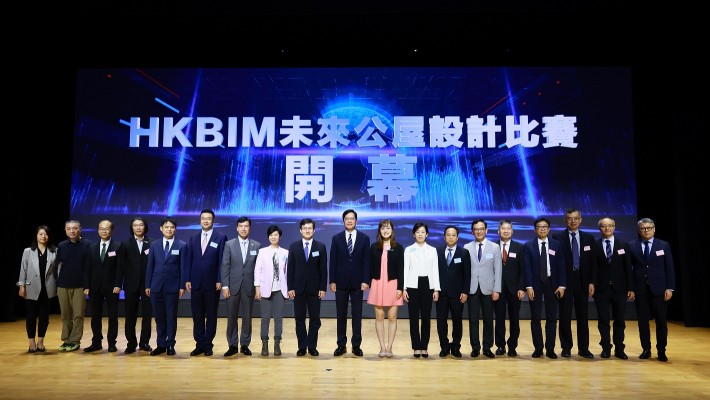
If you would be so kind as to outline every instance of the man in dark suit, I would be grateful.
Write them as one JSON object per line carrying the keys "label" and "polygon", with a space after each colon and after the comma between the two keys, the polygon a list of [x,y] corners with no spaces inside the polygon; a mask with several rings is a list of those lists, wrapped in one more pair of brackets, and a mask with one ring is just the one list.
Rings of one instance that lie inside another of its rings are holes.
{"label": "man in dark suit", "polygon": [[146,274],[146,293],[151,299],[156,325],[156,342],[157,346],[149,355],[155,356],[165,353],[169,356],[174,356],[176,353],[174,348],[176,341],[178,306],[179,300],[185,293],[183,273],[187,252],[187,243],[175,237],[177,222],[173,217],[166,217],[161,220],[160,229],[164,239],[155,241],[150,245]]}
{"label": "man in dark suit", "polygon": [[184,276],[186,290],[191,293],[191,309],[193,321],[193,337],[196,343],[195,349],[189,355],[196,356],[202,354],[210,357],[213,353],[213,341],[216,334],[217,322],[217,314],[220,296],[222,274],[221,269],[222,259],[227,237],[214,229],[215,213],[210,209],[203,209],[200,214],[201,231],[191,236],[188,241]]}
{"label": "man in dark suit", "polygon": [[103,306],[105,300],[108,310],[108,326],[107,339],[109,352],[117,352],[116,346],[118,330],[118,294],[113,291],[116,279],[117,267],[121,244],[119,241],[112,240],[111,236],[115,225],[109,220],[101,220],[98,225],[98,233],[101,241],[91,244],[86,255],[84,272],[85,276],[85,286],[84,294],[89,295],[91,315],[92,344],[84,349],[84,352],[94,352],[102,349],[102,330]]}
{"label": "man in dark suit", "polygon": [[[149,297],[145,293],[145,281],[148,256],[151,239],[147,236],[148,226],[145,220],[141,217],[134,217],[131,223],[131,237],[121,243],[121,251],[118,261],[116,282],[114,286],[114,293],[119,294],[122,287],[124,292],[125,305],[125,336],[127,341],[126,354],[134,353],[137,347],[144,351],[152,351],[150,343],[152,324],[152,308]],[[136,325],[138,317],[139,305],[142,313],[141,333],[139,342],[136,332]]]}
{"label": "man in dark suit", "polygon": [[357,219],[357,214],[355,210],[349,209],[343,212],[342,217],[345,229],[332,237],[330,252],[330,263],[329,268],[330,290],[335,293],[337,320],[337,346],[333,356],[340,356],[346,353],[348,301],[351,305],[352,327],[352,334],[351,339],[352,353],[358,356],[364,356],[360,347],[362,340],[361,328],[362,324],[362,310],[363,292],[368,289],[371,280],[370,273],[370,240],[368,236],[356,229]]}
{"label": "man in dark suit", "polygon": [[[543,345],[546,351],[545,355],[549,358],[556,359],[555,346],[559,301],[565,294],[566,279],[565,262],[562,243],[548,236],[550,227],[549,221],[543,217],[539,217],[534,222],[534,228],[537,237],[524,243],[524,257],[525,283],[531,311],[531,330],[534,348],[532,358],[540,358],[543,354]],[[546,320],[545,327],[545,338],[543,343],[541,324],[543,301],[544,300]]]}
{"label": "man in dark suit", "polygon": [[667,303],[672,298],[675,287],[675,272],[671,249],[669,243],[655,238],[655,222],[649,218],[644,218],[638,221],[639,238],[629,243],[634,275],[634,284],[638,325],[641,344],[643,350],[639,358],[646,359],[651,358],[651,343],[649,323],[652,311],[655,316],[656,334],[656,346],[658,354],[658,360],[664,362],[669,361],[666,354],[667,338]]}
{"label": "man in dark suit", "polygon": [[567,284],[564,297],[560,299],[560,314],[559,333],[562,357],[571,357],[571,350],[573,346],[572,331],[572,312],[573,308],[576,318],[578,355],[588,359],[595,358],[589,350],[589,334],[588,317],[589,297],[594,295],[594,284],[597,280],[597,272],[596,259],[593,255],[594,236],[579,229],[582,221],[581,212],[575,208],[570,208],[565,211],[565,221],[567,228],[554,234],[554,238],[563,244],[566,267]]}
{"label": "man in dark suit", "polygon": [[[224,247],[224,252],[222,262],[222,291],[227,304],[227,327],[226,334],[229,347],[223,356],[228,357],[240,352],[246,356],[251,356],[252,352],[248,347],[251,342],[253,306],[256,292],[254,279],[255,264],[261,243],[250,238],[251,221],[247,216],[242,216],[237,219],[236,228],[238,237],[227,241]],[[240,309],[242,312],[242,324],[240,333],[239,326]]]}
{"label": "man in dark suit", "polygon": [[610,333],[610,321],[613,316],[613,340],[615,358],[628,359],[624,351],[625,323],[625,315],[627,300],[633,300],[635,296],[633,288],[633,279],[629,245],[624,241],[614,237],[615,223],[613,219],[606,217],[600,219],[598,224],[602,237],[595,242],[594,254],[597,266],[597,281],[595,287],[594,300],[598,315],[598,329],[600,333],[600,344],[602,348],[601,358],[610,358],[612,343]]}
{"label": "man in dark suit", "polygon": [[[290,245],[287,269],[287,286],[289,290],[289,297],[294,300],[294,313],[298,346],[297,356],[304,356],[307,352],[314,357],[320,355],[317,349],[318,331],[321,325],[320,314],[321,300],[325,295],[327,287],[327,253],[326,246],[322,243],[313,239],[315,228],[315,222],[308,218],[303,218],[299,224],[302,238]],[[308,330],[306,330],[306,311],[309,317],[309,323]]]}
{"label": "man in dark suit", "polygon": [[505,219],[499,222],[498,234],[500,239],[499,244],[502,252],[503,274],[501,293],[498,301],[494,303],[495,311],[495,333],[496,355],[505,355],[506,313],[507,311],[509,321],[508,356],[517,356],[517,349],[520,332],[520,309],[525,292],[523,244],[512,239],[513,232],[512,221]]}
{"label": "man in dark suit", "polygon": [[[469,286],[471,279],[471,260],[469,251],[461,246],[458,246],[459,232],[457,227],[450,225],[445,228],[444,235],[446,246],[437,250],[439,275],[441,290],[436,306],[437,328],[441,350],[438,356],[445,357],[450,354],[457,358],[461,358],[462,354],[460,350],[463,331],[463,310],[468,298]],[[452,328],[452,340],[448,341],[448,316],[451,312]]]}

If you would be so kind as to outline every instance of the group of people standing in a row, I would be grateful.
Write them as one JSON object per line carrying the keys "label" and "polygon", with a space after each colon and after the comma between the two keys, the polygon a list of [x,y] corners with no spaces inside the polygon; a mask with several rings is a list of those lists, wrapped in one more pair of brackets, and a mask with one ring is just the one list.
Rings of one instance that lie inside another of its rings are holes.
{"label": "group of people standing in a row", "polygon": [[[666,303],[673,295],[675,275],[669,243],[655,238],[655,223],[647,217],[638,221],[639,239],[627,243],[614,236],[615,222],[609,217],[598,220],[601,239],[579,229],[582,219],[579,209],[565,210],[566,228],[550,236],[550,221],[540,217],[534,221],[535,238],[524,243],[514,241],[512,221],[500,220],[497,241],[489,241],[487,221],[476,218],[470,226],[475,240],[460,246],[458,227],[451,225],[444,229],[445,246],[438,249],[428,244],[429,227],[420,221],[411,228],[415,242],[406,248],[395,239],[394,223],[388,219],[380,220],[375,242],[357,228],[357,211],[347,209],[342,215],[344,230],[332,236],[329,255],[324,243],[314,239],[315,222],[307,217],[299,222],[301,237],[286,249],[279,244],[283,231],[275,224],[267,228],[268,246],[250,238],[251,221],[247,216],[237,219],[237,237],[231,240],[214,228],[215,213],[207,208],[200,213],[201,230],[186,242],[175,237],[177,221],[169,216],[160,221],[161,240],[148,238],[146,220],[137,216],[131,223],[131,236],[122,242],[112,239],[114,224],[108,220],[99,221],[97,242],[82,237],[80,221],[72,220],[65,223],[66,240],[54,247],[48,226],[38,226],[32,245],[24,250],[18,283],[19,295],[27,299],[27,329],[30,353],[45,351],[44,339],[49,321],[50,300],[58,295],[62,322],[62,351],[76,351],[81,345],[86,296],[90,299],[92,339],[86,353],[103,349],[102,319],[104,303],[108,310],[107,351],[117,352],[119,293],[124,290],[126,354],[142,349],[153,355],[174,355],[179,298],[190,291],[195,348],[189,355],[213,355],[220,293],[227,300],[227,356],[250,354],[254,299],[260,301],[262,356],[280,355],[285,300],[293,300],[298,356],[317,356],[321,301],[329,288],[335,295],[337,319],[337,345],[334,356],[346,354],[348,307],[351,311],[351,352],[361,357],[363,292],[369,290],[367,303],[374,306],[380,357],[393,357],[392,347],[397,330],[397,309],[407,301],[411,344],[414,358],[428,358],[432,307],[435,303],[440,356],[462,357],[461,348],[464,304],[468,304],[471,357],[517,356],[521,304],[527,294],[530,307],[534,357],[558,358],[555,350],[559,312],[559,335],[563,358],[572,356],[572,311],[576,315],[578,356],[594,358],[589,350],[588,297],[592,295],[597,309],[602,359],[610,357],[613,346],[616,358],[627,359],[624,349],[625,310],[628,300],[635,300],[643,360],[651,357],[650,318],[655,316],[657,359],[667,361]],[[152,317],[156,324],[156,348],[150,347]],[[136,334],[139,306],[143,315],[140,337]],[[269,346],[270,319],[274,319],[273,346]],[[546,320],[544,338],[541,323],[543,306]],[[448,317],[454,326],[449,340]],[[510,330],[506,341],[506,314]],[[481,341],[478,321],[483,325]]]}

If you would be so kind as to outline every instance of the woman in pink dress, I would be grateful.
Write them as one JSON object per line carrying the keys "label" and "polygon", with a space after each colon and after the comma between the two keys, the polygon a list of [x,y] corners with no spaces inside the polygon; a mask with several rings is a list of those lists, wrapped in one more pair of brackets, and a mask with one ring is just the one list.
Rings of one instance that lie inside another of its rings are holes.
{"label": "woman in pink dress", "polygon": [[[379,224],[376,242],[372,244],[370,248],[372,280],[367,302],[375,307],[376,329],[380,347],[379,357],[393,357],[392,347],[397,328],[397,312],[398,306],[403,305],[404,259],[404,249],[402,245],[396,242],[392,221],[384,218]],[[384,321],[386,307],[388,307],[387,313],[388,317],[388,334],[385,340]]]}

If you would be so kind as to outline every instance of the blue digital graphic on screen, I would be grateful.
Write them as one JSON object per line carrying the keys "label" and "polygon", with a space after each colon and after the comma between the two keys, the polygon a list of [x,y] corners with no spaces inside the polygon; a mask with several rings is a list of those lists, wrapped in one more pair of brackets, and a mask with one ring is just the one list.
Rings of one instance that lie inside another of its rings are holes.
{"label": "blue digital graphic on screen", "polygon": [[218,68],[86,69],[78,71],[71,216],[80,220],[89,239],[99,220],[107,217],[118,225],[113,237],[128,238],[130,218],[139,215],[149,219],[152,238],[159,238],[158,222],[167,214],[179,220],[177,236],[185,239],[199,230],[199,211],[210,207],[217,215],[215,227],[236,238],[236,219],[244,214],[253,220],[252,237],[267,245],[266,228],[274,222],[283,228],[282,247],[299,238],[298,221],[306,216],[317,221],[315,238],[329,246],[332,235],[343,228],[341,213],[348,208],[358,210],[358,228],[374,240],[378,221],[383,218],[393,219],[399,242],[412,244],[411,226],[420,220],[429,224],[431,245],[443,245],[443,228],[450,223],[460,227],[460,245],[473,240],[470,225],[473,218],[485,218],[489,224],[489,239],[497,239],[497,221],[505,217],[514,221],[515,239],[523,241],[533,238],[532,221],[540,215],[552,220],[553,229],[564,229],[563,212],[568,207],[578,208],[584,217],[582,228],[598,236],[597,221],[602,215],[616,218],[618,235],[630,240],[635,235],[636,197],[630,71],[624,67],[546,67],[418,68]]}

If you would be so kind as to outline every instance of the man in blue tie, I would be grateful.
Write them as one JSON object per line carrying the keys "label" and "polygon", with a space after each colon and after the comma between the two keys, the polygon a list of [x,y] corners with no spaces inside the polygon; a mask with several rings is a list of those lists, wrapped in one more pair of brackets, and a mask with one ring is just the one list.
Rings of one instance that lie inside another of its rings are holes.
{"label": "man in blue tie", "polygon": [[[445,357],[450,354],[457,358],[463,357],[460,351],[463,330],[462,325],[463,308],[468,298],[469,286],[471,278],[471,259],[469,251],[458,245],[459,232],[457,227],[450,225],[445,228],[444,235],[446,246],[437,250],[439,275],[441,289],[439,299],[436,303],[437,329],[441,350],[438,356]],[[451,312],[452,328],[452,334],[451,341],[448,340],[448,316]]]}
{"label": "man in blue tie", "polygon": [[[307,352],[314,357],[319,355],[317,348],[318,332],[321,325],[320,314],[321,299],[325,296],[328,282],[327,255],[326,245],[313,239],[315,228],[315,222],[308,218],[303,218],[299,224],[302,238],[292,243],[289,248],[289,254],[287,268],[287,284],[289,297],[294,300],[294,315],[298,345],[297,356],[304,356]],[[308,313],[309,319],[308,329],[306,329],[306,313]]]}
{"label": "man in blue tie", "polygon": [[593,235],[581,230],[582,217],[580,210],[568,207],[565,211],[565,219],[566,229],[560,231],[552,236],[562,244],[565,258],[565,265],[567,280],[567,285],[564,297],[560,299],[559,335],[562,357],[571,357],[571,350],[573,346],[572,329],[572,314],[573,308],[576,318],[578,355],[584,358],[591,359],[595,356],[589,351],[589,334],[588,319],[589,297],[594,295],[597,272],[596,259],[593,255],[594,239]]}
{"label": "man in blue tie", "polygon": [[368,236],[356,229],[357,219],[356,210],[348,209],[341,214],[345,230],[332,236],[329,259],[330,263],[329,270],[330,290],[335,293],[337,320],[337,346],[333,356],[342,356],[346,351],[348,302],[350,302],[352,319],[352,334],[351,339],[352,353],[359,357],[364,355],[360,347],[362,340],[361,328],[362,324],[362,304],[364,291],[368,289],[371,280],[370,273],[370,240]]}
{"label": "man in blue tie", "polygon": [[635,299],[629,244],[614,235],[615,227],[615,220],[606,217],[599,220],[598,226],[602,236],[595,244],[594,253],[598,269],[597,280],[595,285],[594,302],[597,309],[598,319],[598,328],[600,335],[600,344],[602,348],[601,357],[610,359],[612,344],[610,320],[613,316],[613,336],[614,356],[620,359],[629,359],[624,351],[625,323],[625,316],[627,301]]}
{"label": "man in blue tie", "polygon": [[636,296],[636,307],[639,333],[641,344],[643,350],[639,358],[648,360],[651,356],[650,319],[652,311],[655,316],[656,334],[656,346],[659,361],[664,362],[669,361],[666,355],[667,337],[667,303],[672,298],[675,287],[675,270],[670,246],[668,242],[655,238],[655,222],[649,218],[642,218],[638,223],[639,238],[629,243],[634,274],[634,288]]}

